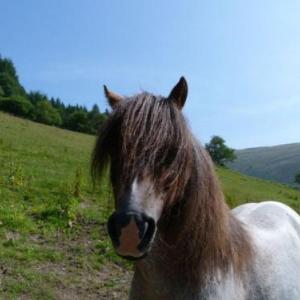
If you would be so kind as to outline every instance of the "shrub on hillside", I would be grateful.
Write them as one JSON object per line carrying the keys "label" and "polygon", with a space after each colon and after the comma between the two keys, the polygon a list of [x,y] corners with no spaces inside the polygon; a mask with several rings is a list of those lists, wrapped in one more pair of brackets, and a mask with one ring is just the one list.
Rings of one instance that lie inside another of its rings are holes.
{"label": "shrub on hillside", "polygon": [[90,133],[95,134],[96,134],[99,128],[101,127],[105,120],[106,116],[105,114],[101,114],[100,111],[99,107],[96,105],[94,105],[91,111],[87,113],[88,119],[88,128]]}
{"label": "shrub on hillside", "polygon": [[66,126],[68,129],[80,132],[89,132],[88,127],[88,119],[87,112],[83,110],[77,110],[73,112],[69,115],[69,117]]}
{"label": "shrub on hillside", "polygon": [[0,110],[10,113],[17,116],[26,117],[30,117],[30,114],[31,116],[33,110],[33,106],[27,99],[22,97],[23,96],[15,96],[12,98],[0,98]]}
{"label": "shrub on hillside", "polygon": [[0,97],[4,97],[5,95],[3,88],[0,86]]}
{"label": "shrub on hillside", "polygon": [[50,125],[54,125],[59,126],[62,124],[62,120],[60,115],[58,111],[53,107],[49,101],[40,101],[36,103],[34,110],[34,119],[35,121]]}

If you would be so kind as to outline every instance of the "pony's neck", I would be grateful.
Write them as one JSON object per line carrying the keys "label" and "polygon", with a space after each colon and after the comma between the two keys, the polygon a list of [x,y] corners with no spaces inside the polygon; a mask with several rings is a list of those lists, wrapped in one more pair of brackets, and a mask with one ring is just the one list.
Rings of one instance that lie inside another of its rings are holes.
{"label": "pony's neck", "polygon": [[[203,148],[199,148],[195,153],[195,163],[188,183],[185,188],[184,196],[176,201],[170,210],[166,212],[159,226],[159,232],[149,257],[136,266],[145,276],[157,272],[159,276],[182,285],[189,289],[198,288],[208,280],[213,278],[218,274],[226,273],[232,269],[237,275],[242,273],[251,258],[251,248],[248,236],[240,223],[231,213],[226,204],[215,173],[213,164]],[[150,269],[148,273],[145,269]]]}

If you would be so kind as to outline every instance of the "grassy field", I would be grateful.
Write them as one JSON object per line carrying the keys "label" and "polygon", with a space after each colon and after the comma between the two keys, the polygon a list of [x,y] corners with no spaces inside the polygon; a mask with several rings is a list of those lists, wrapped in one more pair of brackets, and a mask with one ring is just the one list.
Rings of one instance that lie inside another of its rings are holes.
{"label": "grassy field", "polygon": [[[131,274],[130,265],[117,257],[113,252],[107,236],[105,223],[112,206],[112,199],[107,181],[94,189],[90,181],[89,172],[89,160],[95,137],[59,129],[35,123],[0,113],[0,274],[0,299],[126,299]],[[232,206],[245,202],[272,199],[283,201],[300,212],[300,192],[279,184],[245,176],[229,170],[221,169],[218,171],[228,203]]]}

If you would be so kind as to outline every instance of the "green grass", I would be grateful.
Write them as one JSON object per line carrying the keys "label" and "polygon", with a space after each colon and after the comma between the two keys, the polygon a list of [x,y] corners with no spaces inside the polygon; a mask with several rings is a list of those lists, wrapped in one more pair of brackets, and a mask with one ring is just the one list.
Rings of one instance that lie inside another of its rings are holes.
{"label": "green grass", "polygon": [[292,188],[286,185],[273,182],[253,177],[250,177],[228,169],[218,169],[218,174],[222,184],[224,193],[228,204],[232,207],[248,202],[257,202],[270,200],[274,200],[282,202],[288,205],[300,213],[300,189]]}
{"label": "green grass", "polygon": [[[122,266],[125,264],[114,254],[106,234],[105,222],[110,211],[112,202],[109,185],[105,182],[96,191],[92,186],[89,174],[89,165],[90,153],[94,143],[95,137],[42,125],[0,113],[0,254],[0,299],[14,299],[24,294],[31,299],[57,299],[55,292],[58,286],[74,286],[83,288],[80,278],[84,276],[84,272],[97,273],[104,265],[111,262]],[[51,266],[51,271],[44,273],[39,270],[42,265]],[[66,270],[64,276],[57,276],[61,268],[60,263]],[[1,276],[1,267],[4,271]]]}
{"label": "green grass", "polygon": [[[95,190],[91,183],[89,173],[89,160],[95,137],[39,124],[0,113],[0,268],[0,299],[64,299],[66,295],[75,299],[111,299],[112,289],[118,299],[122,299],[126,293],[130,275],[127,270],[131,267],[115,255],[106,233],[106,219],[112,208],[112,199],[108,182],[104,182]],[[229,170],[219,169],[218,171],[228,203],[232,206],[250,201],[259,201],[271,199],[278,200],[286,203],[300,212],[300,192],[282,185],[245,176]]]}

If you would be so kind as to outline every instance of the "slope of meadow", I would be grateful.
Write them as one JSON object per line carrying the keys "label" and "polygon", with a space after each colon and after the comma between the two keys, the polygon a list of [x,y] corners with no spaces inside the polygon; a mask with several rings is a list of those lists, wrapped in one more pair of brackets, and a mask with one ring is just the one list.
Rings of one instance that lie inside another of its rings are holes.
{"label": "slope of meadow", "polygon": [[228,165],[230,168],[248,175],[292,185],[295,185],[295,176],[300,170],[300,143],[294,143],[268,147],[262,147],[245,149],[236,151],[237,159]]}
{"label": "slope of meadow", "polygon": [[[89,160],[95,137],[35,123],[0,113],[0,284],[0,299],[124,299],[127,293],[130,276],[130,265],[114,255],[105,231],[105,223],[112,206],[112,200],[108,183],[104,182],[94,190],[89,177]],[[250,201],[273,199],[285,202],[300,212],[300,192],[279,184],[245,176],[229,170],[221,169],[218,171],[227,200],[231,206]]]}

